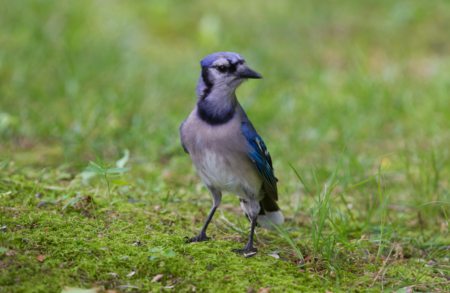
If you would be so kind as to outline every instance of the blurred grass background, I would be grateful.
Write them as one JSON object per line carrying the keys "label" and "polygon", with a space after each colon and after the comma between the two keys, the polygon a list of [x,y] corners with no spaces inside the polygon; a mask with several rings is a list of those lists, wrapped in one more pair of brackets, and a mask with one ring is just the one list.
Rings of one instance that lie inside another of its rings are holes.
{"label": "blurred grass background", "polygon": [[[270,284],[277,292],[298,284],[297,290],[346,292],[380,292],[384,286],[404,286],[449,278],[448,266],[448,224],[443,211],[449,211],[450,153],[450,1],[332,1],[132,1],[104,0],[52,1],[0,0],[0,193],[2,199],[2,263],[8,267],[0,282],[19,292],[59,292],[63,286],[98,285],[114,288],[129,282],[153,291],[183,279],[176,290],[191,291],[192,283],[201,290],[241,290]],[[258,232],[260,254],[247,262],[229,252],[230,247],[243,244],[247,238],[244,218],[234,197],[225,197],[219,211],[242,229],[235,242],[219,240],[236,234],[217,217],[208,233],[217,233],[217,240],[192,246],[183,244],[182,237],[195,235],[210,207],[210,198],[179,142],[178,127],[196,105],[195,89],[200,73],[199,60],[216,51],[239,52],[251,67],[265,76],[263,80],[245,82],[237,91],[238,98],[271,152],[279,181],[280,205],[286,216],[285,230],[305,254],[324,252],[316,265],[306,264],[302,272],[295,263],[272,259],[267,253],[280,250],[286,258],[294,257],[286,240],[275,233]],[[96,152],[109,163],[121,158],[125,149],[130,151],[132,172],[126,179],[135,186],[113,190],[114,207],[109,206],[105,184],[96,179],[87,184],[79,175]],[[318,190],[329,184],[345,145],[329,212],[324,214],[323,246],[310,243],[316,227]],[[158,247],[172,248],[177,258],[154,262],[148,260],[147,248]],[[378,183],[375,179],[335,197],[337,193],[378,173],[379,168],[386,168]],[[315,199],[310,198],[288,163],[297,170]],[[149,281],[157,274],[165,273],[164,284]],[[82,248],[96,251],[103,261],[87,253],[79,254]],[[379,276],[390,256],[397,260]],[[87,203],[95,197],[98,213]],[[228,273],[233,278],[216,281],[209,277],[222,278]],[[133,261],[123,261],[122,255],[130,255]],[[126,274],[137,269],[132,281]],[[3,255],[8,248],[18,254]],[[214,266],[215,272],[205,269],[206,264]],[[131,243],[145,241],[140,248]],[[176,226],[168,231],[167,221]],[[125,229],[135,221],[143,223]],[[38,254],[47,260],[35,261]],[[108,275],[113,270],[122,277]],[[34,249],[27,239],[34,239]],[[448,282],[441,289],[448,292]]]}
{"label": "blurred grass background", "polygon": [[[196,104],[195,88],[200,74],[199,60],[214,51],[232,51],[241,54],[249,65],[264,76],[263,80],[246,82],[237,92],[238,97],[271,152],[282,192],[282,206],[293,207],[291,200],[300,185],[288,164],[292,164],[310,185],[314,185],[311,169],[324,181],[334,171],[341,151],[346,146],[338,189],[374,175],[384,155],[382,166],[390,165],[383,181],[393,203],[413,206],[435,200],[447,200],[450,175],[448,160],[450,139],[450,39],[446,32],[450,26],[450,4],[446,1],[198,1],[100,1],[1,1],[0,18],[0,146],[2,157],[11,159],[19,166],[58,166],[65,163],[80,171],[94,150],[106,157],[119,158],[123,149],[130,149],[135,165],[144,166],[142,178],[154,173],[157,180],[176,186],[200,181],[189,159],[179,145],[178,128]],[[348,202],[366,208],[377,192],[374,183],[350,195]],[[438,224],[439,209],[434,205],[428,212],[430,224]]]}

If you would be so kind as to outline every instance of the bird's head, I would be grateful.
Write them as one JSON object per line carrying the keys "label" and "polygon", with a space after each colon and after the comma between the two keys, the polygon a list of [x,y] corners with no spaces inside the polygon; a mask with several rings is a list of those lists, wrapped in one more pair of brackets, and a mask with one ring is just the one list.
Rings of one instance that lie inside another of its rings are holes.
{"label": "bird's head", "polygon": [[261,75],[248,67],[244,59],[238,54],[230,52],[217,52],[206,57],[200,62],[202,67],[202,73],[200,79],[199,85],[201,89],[197,88],[197,90],[202,90],[214,88],[218,90],[233,91],[244,81],[248,79],[262,79]]}

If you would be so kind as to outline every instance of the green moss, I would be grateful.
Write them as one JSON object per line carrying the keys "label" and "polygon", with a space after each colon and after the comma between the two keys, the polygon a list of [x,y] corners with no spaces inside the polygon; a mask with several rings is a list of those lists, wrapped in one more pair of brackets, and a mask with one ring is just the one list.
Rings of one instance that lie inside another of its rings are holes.
{"label": "green moss", "polygon": [[[0,286],[10,292],[59,292],[64,286],[88,288],[93,287],[128,291],[153,292],[172,286],[179,292],[190,292],[194,289],[218,292],[244,292],[251,288],[270,288],[275,292],[323,292],[327,288],[333,292],[376,292],[381,289],[379,281],[372,287],[376,271],[372,262],[363,261],[361,252],[345,249],[332,258],[333,263],[326,263],[325,258],[314,265],[309,263],[301,267],[296,264],[300,260],[292,254],[289,244],[276,233],[259,230],[257,245],[259,252],[254,258],[245,258],[230,251],[244,246],[248,235],[237,233],[221,223],[219,214],[208,232],[214,239],[204,243],[185,244],[183,238],[197,232],[202,223],[194,224],[192,219],[203,219],[205,215],[199,214],[198,204],[192,202],[188,194],[177,201],[161,202],[166,198],[147,198],[149,203],[120,201],[114,209],[108,208],[106,196],[95,199],[97,216],[90,201],[82,200],[61,210],[70,199],[52,204],[45,200],[52,193],[43,188],[40,201],[33,197],[29,207],[23,207],[19,199],[27,197],[27,193],[4,196],[6,203],[3,220],[8,232],[3,233],[3,246],[11,251],[1,256],[2,273],[0,277]],[[396,262],[393,258],[384,274],[391,277],[384,279],[383,285],[394,287],[400,284],[411,284],[419,272],[419,263]],[[433,282],[437,275],[431,268],[422,268],[423,276],[419,282]],[[165,257],[155,252],[155,248],[169,249],[175,252],[174,257]],[[79,185],[76,178],[72,188],[79,189],[82,194],[92,194],[90,188]],[[115,197],[123,197],[127,192],[139,199],[139,193],[125,187],[124,192],[115,193]],[[287,261],[267,255],[274,251],[280,251]],[[307,242],[303,242],[303,253],[307,256],[311,248]],[[32,184],[22,177],[22,185],[32,189]],[[292,238],[305,235],[300,231],[290,233]],[[159,274],[165,275],[157,282],[152,284],[152,279]],[[8,182],[12,190],[19,182]],[[225,216],[232,219],[233,215],[225,210]],[[44,256],[44,261],[38,260],[38,256]],[[150,261],[149,256],[157,257]],[[333,273],[328,269],[333,266]]]}

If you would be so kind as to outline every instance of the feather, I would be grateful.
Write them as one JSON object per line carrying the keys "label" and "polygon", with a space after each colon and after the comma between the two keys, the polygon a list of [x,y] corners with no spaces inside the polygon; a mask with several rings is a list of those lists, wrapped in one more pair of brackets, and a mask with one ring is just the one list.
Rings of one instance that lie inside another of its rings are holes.
{"label": "feather", "polygon": [[274,198],[276,200],[278,200],[277,190],[277,186],[276,182],[278,181],[274,174],[274,170],[272,165],[272,161],[271,157],[263,140],[258,134],[252,124],[245,115],[242,119],[242,123],[241,130],[248,142],[250,147],[248,154],[249,157],[254,164],[259,173],[271,190],[265,190],[267,194]]}
{"label": "feather", "polygon": [[181,135],[182,131],[182,129],[187,119],[181,124],[179,131],[180,135],[180,142],[182,147],[185,152],[185,153],[189,154],[189,152],[185,146],[183,142],[183,136]]}

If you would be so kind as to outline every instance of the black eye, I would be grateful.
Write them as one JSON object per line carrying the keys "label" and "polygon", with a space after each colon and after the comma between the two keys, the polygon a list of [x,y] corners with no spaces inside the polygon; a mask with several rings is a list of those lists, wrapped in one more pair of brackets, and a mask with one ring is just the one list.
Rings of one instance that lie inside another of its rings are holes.
{"label": "black eye", "polygon": [[218,71],[222,73],[225,73],[227,71],[227,67],[222,65],[223,66],[217,66]]}

